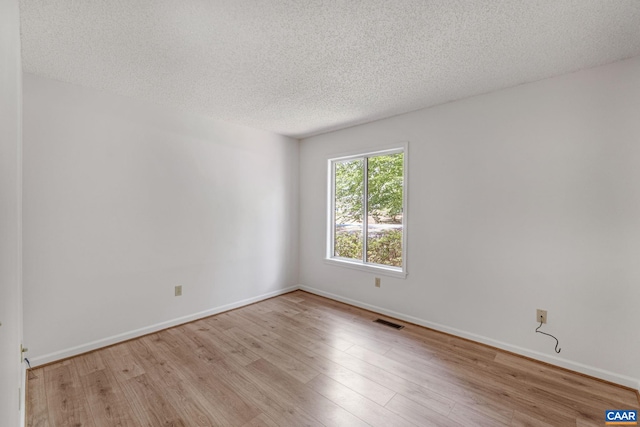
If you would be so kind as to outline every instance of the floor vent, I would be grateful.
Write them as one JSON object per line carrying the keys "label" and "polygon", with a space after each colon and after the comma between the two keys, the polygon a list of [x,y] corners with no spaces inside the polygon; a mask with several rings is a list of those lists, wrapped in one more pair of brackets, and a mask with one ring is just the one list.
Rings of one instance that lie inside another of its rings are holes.
{"label": "floor vent", "polygon": [[382,324],[399,330],[404,328],[404,326],[385,320],[377,318],[374,322]]}

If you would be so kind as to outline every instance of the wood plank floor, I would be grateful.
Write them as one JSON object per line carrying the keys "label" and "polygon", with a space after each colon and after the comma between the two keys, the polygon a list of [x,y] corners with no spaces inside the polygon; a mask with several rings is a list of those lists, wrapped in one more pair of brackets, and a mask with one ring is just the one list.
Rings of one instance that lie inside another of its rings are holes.
{"label": "wood plank floor", "polygon": [[371,321],[382,316],[297,290],[285,295],[29,371],[27,399],[27,426],[293,426],[603,426],[605,409],[639,409],[635,392],[411,324],[398,331]]}

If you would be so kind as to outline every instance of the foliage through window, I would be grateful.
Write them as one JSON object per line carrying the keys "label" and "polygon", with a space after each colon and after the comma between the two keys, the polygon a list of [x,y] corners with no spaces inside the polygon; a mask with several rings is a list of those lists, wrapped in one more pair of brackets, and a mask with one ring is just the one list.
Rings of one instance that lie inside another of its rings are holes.
{"label": "foliage through window", "polygon": [[398,149],[330,160],[331,180],[331,221],[329,258],[339,260],[383,267],[402,272],[404,271],[404,231],[405,149]]}

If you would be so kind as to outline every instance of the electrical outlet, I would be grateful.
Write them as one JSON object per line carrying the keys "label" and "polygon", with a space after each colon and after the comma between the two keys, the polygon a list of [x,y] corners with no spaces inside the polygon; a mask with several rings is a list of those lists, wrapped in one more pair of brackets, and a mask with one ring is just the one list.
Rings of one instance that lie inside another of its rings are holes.
{"label": "electrical outlet", "polygon": [[175,296],[181,296],[182,294],[182,285],[179,285],[175,286]]}
{"label": "electrical outlet", "polygon": [[375,287],[376,287],[380,288],[381,284],[381,279],[378,277],[376,277],[375,280]]}
{"label": "electrical outlet", "polygon": [[542,320],[542,323],[547,323],[547,310],[537,309],[536,314],[536,321],[539,322]]}

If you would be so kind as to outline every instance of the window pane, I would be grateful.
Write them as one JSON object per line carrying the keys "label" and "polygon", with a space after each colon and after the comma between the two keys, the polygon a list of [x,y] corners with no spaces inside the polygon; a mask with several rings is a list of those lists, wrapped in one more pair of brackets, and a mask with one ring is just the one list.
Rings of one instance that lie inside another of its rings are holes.
{"label": "window pane", "polygon": [[335,225],[334,256],[354,259],[362,261],[363,257],[363,203],[364,189],[363,180],[364,162],[362,158],[353,160],[335,163]]}
{"label": "window pane", "polygon": [[367,258],[366,262],[401,267],[402,263],[403,211],[403,183],[404,158],[403,153],[370,157],[368,161],[367,179],[368,191],[367,197],[368,203],[367,217],[368,221],[367,240]]}

